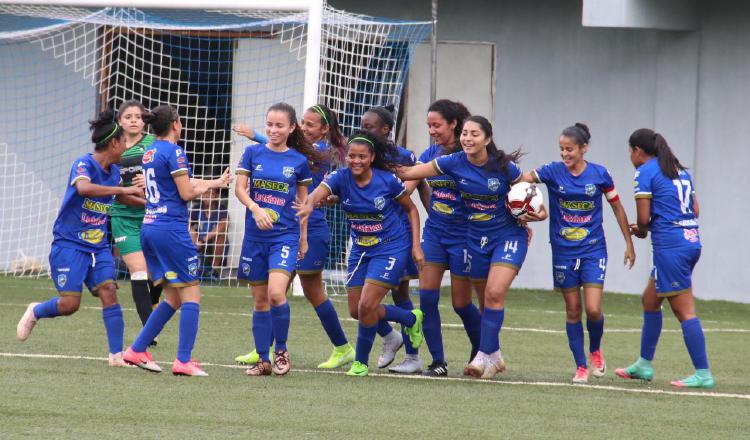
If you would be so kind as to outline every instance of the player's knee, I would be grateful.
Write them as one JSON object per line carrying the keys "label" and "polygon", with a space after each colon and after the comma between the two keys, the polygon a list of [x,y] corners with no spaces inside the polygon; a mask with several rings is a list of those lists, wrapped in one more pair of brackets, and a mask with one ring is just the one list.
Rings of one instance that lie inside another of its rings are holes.
{"label": "player's knee", "polygon": [[569,322],[576,322],[581,320],[582,315],[582,311],[578,308],[566,308],[566,317]]}
{"label": "player's knee", "polygon": [[377,308],[380,304],[371,304],[368,302],[362,301],[358,306],[358,315],[360,320],[365,319],[363,318],[370,317],[376,313]]}
{"label": "player's knee", "polygon": [[359,320],[359,314],[358,307],[350,307],[349,310],[350,317],[356,320]]}
{"label": "player's knee", "polygon": [[81,301],[81,296],[66,295],[61,297],[58,303],[58,311],[62,316],[70,315],[74,313],[79,309]]}
{"label": "player's knee", "polygon": [[601,308],[597,307],[587,307],[586,309],[586,313],[587,319],[593,321],[597,321],[601,319],[602,315]]}

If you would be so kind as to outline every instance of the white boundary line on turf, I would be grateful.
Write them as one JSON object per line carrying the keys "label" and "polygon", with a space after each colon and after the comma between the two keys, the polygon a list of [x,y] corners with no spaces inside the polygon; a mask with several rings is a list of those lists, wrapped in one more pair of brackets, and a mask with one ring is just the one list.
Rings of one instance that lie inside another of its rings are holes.
{"label": "white boundary line on turf", "polygon": [[[517,327],[503,326],[502,329],[508,331],[528,332],[532,333],[553,334],[566,334],[566,330],[561,330],[537,328]],[[750,333],[750,329],[730,328],[704,328],[703,333],[736,333],[743,334]],[[200,314],[227,316],[252,317],[252,313],[236,312],[222,312],[206,310],[201,310]],[[606,328],[604,333],[641,333],[641,328]],[[463,324],[446,323],[441,323],[441,328],[448,328],[463,329]],[[4,303],[0,303],[0,306],[27,307],[29,304]],[[86,306],[81,306],[80,310],[91,310],[100,311],[102,307]],[[682,329],[663,329],[661,333],[682,333]],[[341,322],[359,322],[351,318],[338,318]],[[135,308],[127,308],[123,307],[122,311],[135,311]]]}
{"label": "white boundary line on turf", "polygon": [[[393,379],[411,380],[446,381],[479,384],[551,387],[573,388],[584,390],[618,391],[627,393],[654,394],[676,396],[704,397],[750,400],[750,394],[688,391],[675,391],[656,389],[644,389],[630,388],[606,385],[578,384],[563,382],[529,381],[481,380],[456,377],[442,377],[438,378],[413,375],[402,375],[378,373],[372,373],[368,376]],[[1,352],[0,357],[19,358],[76,360],[98,361],[105,362],[108,358],[88,356]],[[345,371],[331,371],[303,369],[294,369],[293,373],[343,375]],[[207,366],[231,369],[244,369],[244,366],[210,363],[201,363],[202,366]],[[172,364],[169,362],[156,361],[157,364],[167,365]]]}

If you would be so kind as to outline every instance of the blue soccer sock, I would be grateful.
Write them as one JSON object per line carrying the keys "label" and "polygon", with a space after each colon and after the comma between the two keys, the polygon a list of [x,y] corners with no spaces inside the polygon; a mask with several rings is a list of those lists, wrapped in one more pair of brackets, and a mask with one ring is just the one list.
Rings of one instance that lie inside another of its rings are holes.
{"label": "blue soccer sock", "polygon": [[124,321],[121,307],[118,303],[102,309],[102,316],[108,339],[109,351],[112,355],[123,351],[124,327]]}
{"label": "blue soccer sock", "polygon": [[[404,325],[402,324],[401,334],[404,341],[405,347],[405,353],[410,355],[414,355],[418,354],[418,349],[415,349],[412,344],[410,339],[406,333],[404,329]],[[407,298],[406,300],[394,304],[401,309],[409,311],[415,309],[411,300]]]}
{"label": "blue soccer sock", "polygon": [[377,327],[377,334],[382,337],[385,337],[389,335],[393,330],[392,326],[390,324],[387,320],[383,319],[378,322],[376,329]]}
{"label": "blue soccer sock", "polygon": [[61,315],[58,310],[58,303],[61,297],[55,297],[45,302],[36,305],[33,310],[35,315],[36,319],[47,318],[53,318]]}
{"label": "blue soccer sock", "polygon": [[603,315],[598,321],[594,321],[587,319],[586,325],[589,336],[589,352],[593,353],[599,350],[604,330],[604,317]]}
{"label": "blue soccer sock", "polygon": [[[420,289],[420,308],[424,314],[423,327],[424,338],[434,362],[441,362],[445,363],[445,359],[441,327],[441,319],[438,306],[440,297],[440,289]],[[409,338],[404,338],[405,342]]]}
{"label": "blue soccer sock", "polygon": [[649,361],[653,360],[656,348],[662,328],[662,313],[660,309],[659,311],[644,311],[643,316],[643,321],[641,341],[641,358]]}
{"label": "blue soccer sock", "polygon": [[355,360],[365,365],[368,365],[370,352],[374,343],[376,333],[377,325],[368,327],[363,325],[360,322],[355,353]]}
{"label": "blue soccer sock", "polygon": [[253,312],[252,319],[252,331],[256,350],[260,358],[264,361],[270,361],[269,353],[270,347],[269,342],[271,338],[272,328],[272,320],[270,311],[256,311]]}
{"label": "blue soccer sock", "polygon": [[499,337],[499,333],[501,329],[504,318],[504,309],[493,309],[485,306],[484,312],[482,316],[481,325],[481,338],[479,348],[479,350],[487,354],[494,353],[500,349]]}
{"label": "blue soccer sock", "polygon": [[472,303],[470,303],[461,308],[454,308],[455,311],[461,319],[464,327],[473,349],[478,349],[480,343],[481,333],[481,327],[482,317],[478,308]]}
{"label": "blue soccer sock", "polygon": [[153,311],[135,341],[130,348],[137,352],[142,352],[146,351],[148,346],[161,331],[166,323],[171,319],[175,312],[175,310],[167,301],[162,301]]}
{"label": "blue soccer sock", "polygon": [[181,362],[185,363],[191,361],[191,355],[197,335],[199,326],[200,308],[200,304],[195,302],[183,302],[180,309],[179,333],[177,359]]}
{"label": "blue soccer sock", "polygon": [[684,341],[693,364],[696,370],[709,370],[709,364],[707,355],[704,335],[700,319],[696,317],[691,319],[683,321],[681,324]]}
{"label": "blue soccer sock", "polygon": [[569,343],[569,346],[573,355],[576,365],[586,367],[587,365],[586,360],[586,356],[584,348],[584,333],[581,321],[573,323],[566,322],[566,331]]}
{"label": "blue soccer sock", "polygon": [[315,308],[316,313],[319,317],[320,321],[332,344],[336,347],[346,344],[348,341],[340,323],[337,313],[330,299],[326,299],[325,301]]}
{"label": "blue soccer sock", "polygon": [[384,305],[385,313],[384,320],[392,322],[396,322],[409,327],[413,325],[416,321],[416,316],[410,311],[396,306],[390,305]]}
{"label": "blue soccer sock", "polygon": [[271,306],[270,310],[272,319],[273,335],[276,340],[276,351],[287,350],[287,342],[290,323],[290,307],[287,301],[285,303],[279,306]]}

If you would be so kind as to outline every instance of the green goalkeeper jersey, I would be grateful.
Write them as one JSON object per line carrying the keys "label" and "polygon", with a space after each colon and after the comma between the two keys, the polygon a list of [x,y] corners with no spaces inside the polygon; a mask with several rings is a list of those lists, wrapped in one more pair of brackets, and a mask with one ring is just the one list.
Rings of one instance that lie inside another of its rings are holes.
{"label": "green goalkeeper jersey", "polygon": [[[125,151],[122,156],[119,165],[121,177],[124,186],[130,186],[135,175],[142,172],[142,157],[146,149],[156,140],[153,135],[147,134],[137,143]],[[128,206],[115,201],[111,208],[111,217],[127,217],[137,219],[142,219],[144,215],[144,207],[136,206]]]}

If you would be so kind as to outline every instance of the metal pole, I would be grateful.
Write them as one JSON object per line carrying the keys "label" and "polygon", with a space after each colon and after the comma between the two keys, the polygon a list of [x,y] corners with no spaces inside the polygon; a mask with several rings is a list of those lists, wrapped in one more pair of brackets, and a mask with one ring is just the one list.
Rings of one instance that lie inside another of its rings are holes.
{"label": "metal pole", "polygon": [[432,27],[431,40],[431,73],[430,96],[430,102],[434,102],[436,100],[437,72],[437,34],[438,4],[438,0],[432,0],[431,3]]}
{"label": "metal pole", "polygon": [[322,21],[322,17],[324,4],[324,0],[311,0],[308,12],[308,22],[306,48],[305,71],[305,77],[303,103],[304,109],[316,104],[318,100],[321,53]]}

